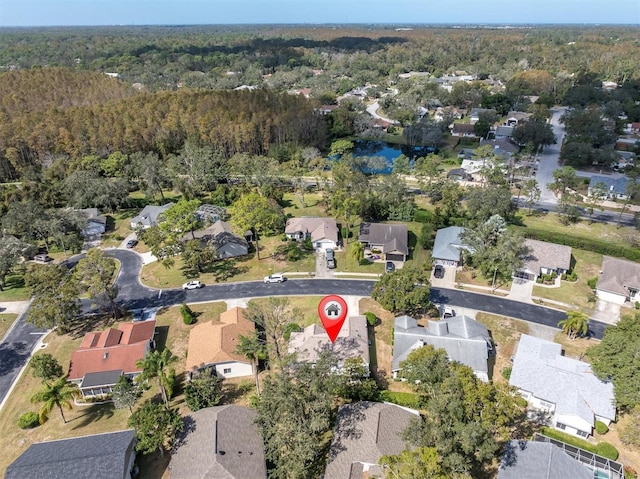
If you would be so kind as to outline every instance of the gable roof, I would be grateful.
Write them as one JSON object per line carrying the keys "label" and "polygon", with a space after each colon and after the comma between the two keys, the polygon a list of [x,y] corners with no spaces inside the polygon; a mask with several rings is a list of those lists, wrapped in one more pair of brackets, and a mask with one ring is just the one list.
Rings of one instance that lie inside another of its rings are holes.
{"label": "gable roof", "polygon": [[55,479],[66,479],[76,477],[90,477],[96,479],[109,479],[130,477],[127,470],[135,442],[135,433],[132,429],[122,431],[43,442],[33,444],[8,467],[5,474],[6,479],[40,478]]}
{"label": "gable roof", "polygon": [[472,368],[474,372],[488,374],[488,345],[490,341],[490,336],[485,325],[473,319],[463,315],[450,318],[439,321],[429,321],[427,327],[418,326],[416,320],[407,316],[397,317],[394,323],[394,336],[392,370],[396,371],[400,370],[400,363],[415,349],[427,344],[437,349],[445,349],[450,360],[459,362]]}
{"label": "gable roof", "polygon": [[454,123],[452,130],[453,133],[458,133],[475,135],[475,128],[473,124],[467,123]]}
{"label": "gable roof", "polygon": [[604,255],[602,264],[601,273],[598,279],[597,285],[597,289],[622,295],[626,297],[629,293],[628,287],[640,289],[640,264],[630,261]]}
{"label": "gable roof", "polygon": [[221,258],[225,258],[244,255],[248,253],[248,243],[245,238],[240,237],[233,233],[230,223],[224,221],[218,220],[206,228],[187,233],[182,237],[182,241],[188,241],[194,239],[198,239],[212,242],[216,248]]}
{"label": "gable roof", "polygon": [[197,410],[185,418],[185,431],[173,455],[169,466],[171,479],[255,479],[266,478],[266,467],[263,442],[255,423],[256,412],[248,407],[233,405],[225,405]]}
{"label": "gable roof", "polygon": [[337,243],[338,239],[338,231],[336,221],[332,218],[308,217],[302,217],[298,218],[291,218],[286,221],[285,234],[289,234],[302,233],[309,234],[313,242],[325,239],[330,240]]}
{"label": "gable roof", "polygon": [[408,252],[408,230],[406,224],[361,223],[359,230],[359,241],[382,247],[382,253],[388,253],[397,252],[407,256]]}
{"label": "gable roof", "polygon": [[531,113],[524,112],[520,111],[509,111],[507,114],[507,119],[510,120],[515,120],[519,122],[520,121],[527,120],[533,116]]}
{"label": "gable roof", "polygon": [[510,138],[513,134],[514,127],[508,126],[497,126],[495,132],[496,137],[500,136],[502,137],[506,137]]}
{"label": "gable roof", "polygon": [[554,444],[541,442],[513,440],[506,444],[498,472],[498,479],[593,479],[595,473],[571,457]]}
{"label": "gable roof", "polygon": [[616,178],[608,176],[591,176],[589,184],[589,189],[593,188],[599,183],[603,183],[605,186],[606,193],[609,194],[623,195],[627,194],[627,186],[630,180],[625,176],[621,176]]}
{"label": "gable roof", "polygon": [[155,226],[157,223],[159,216],[172,206],[175,204],[171,202],[161,206],[151,205],[145,206],[138,216],[134,217],[131,221],[132,226],[138,224],[146,227]]}
{"label": "gable roof", "polygon": [[577,417],[593,427],[595,421],[594,414],[614,421],[615,415],[613,385],[599,380],[593,373],[589,364],[562,355],[561,345],[531,336],[523,334],[520,339],[514,359],[509,384],[523,390],[529,392],[538,398],[556,404],[556,415]]}
{"label": "gable roof", "polygon": [[528,239],[523,243],[529,248],[529,252],[523,259],[523,268],[536,274],[539,274],[542,268],[570,270],[571,264],[571,247],[563,245],[535,240]]}
{"label": "gable roof", "polygon": [[420,415],[415,411],[392,404],[362,401],[340,406],[338,411],[335,430],[330,449],[328,462],[324,478],[329,479],[362,478],[365,471],[379,471],[378,462],[382,456],[398,454],[405,449],[405,444],[400,435],[407,427],[412,419],[417,419]]}
{"label": "gable roof", "polygon": [[244,317],[244,308],[234,307],[225,312],[221,313],[219,321],[211,320],[195,326],[189,336],[186,370],[188,371],[205,366],[230,361],[236,361],[249,364],[247,358],[242,355],[233,353],[238,344],[238,335],[249,336],[255,332],[255,324]]}
{"label": "gable roof", "polygon": [[345,320],[336,340],[332,343],[324,328],[316,323],[307,327],[301,332],[292,332],[289,340],[288,353],[297,353],[297,360],[301,362],[316,363],[321,352],[328,350],[334,351],[341,362],[349,358],[361,357],[365,363],[369,365],[369,350],[366,318],[362,316],[350,316]]}
{"label": "gable roof", "polygon": [[437,231],[432,252],[432,257],[436,259],[440,259],[459,262],[461,258],[461,249],[466,248],[463,243],[461,237],[465,230],[465,228],[453,226],[452,227],[442,228]]}
{"label": "gable roof", "polygon": [[149,344],[154,336],[156,320],[150,320],[132,323],[121,323],[116,330],[111,328],[101,332],[91,332],[86,334],[80,346],[72,355],[69,370],[69,380],[81,380],[86,374],[103,372],[120,371],[127,373],[136,373],[142,371],[140,367],[136,366],[137,361],[144,358]]}
{"label": "gable roof", "polygon": [[478,146],[491,145],[494,149],[494,153],[499,156],[503,157],[511,155],[509,154],[517,153],[520,149],[520,147],[514,143],[508,138],[500,138],[496,139],[481,139]]}

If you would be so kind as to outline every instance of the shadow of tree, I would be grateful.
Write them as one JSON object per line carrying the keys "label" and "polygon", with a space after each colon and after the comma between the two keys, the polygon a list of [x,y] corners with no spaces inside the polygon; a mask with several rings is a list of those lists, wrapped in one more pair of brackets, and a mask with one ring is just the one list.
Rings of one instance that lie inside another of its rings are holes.
{"label": "shadow of tree", "polygon": [[114,414],[115,407],[112,402],[104,404],[95,404],[83,409],[83,413],[69,420],[68,423],[74,423],[73,429],[79,429],[98,421],[111,418]]}

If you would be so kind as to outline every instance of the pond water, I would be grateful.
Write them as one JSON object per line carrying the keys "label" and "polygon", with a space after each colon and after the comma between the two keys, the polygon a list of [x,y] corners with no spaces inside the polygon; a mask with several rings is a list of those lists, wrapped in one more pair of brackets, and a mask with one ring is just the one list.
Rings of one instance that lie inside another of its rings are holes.
{"label": "pond water", "polygon": [[419,157],[425,156],[436,151],[431,147],[416,147],[405,145],[395,144],[374,140],[355,140],[352,153],[354,157],[381,157],[385,159],[387,164],[386,168],[367,171],[367,173],[390,174],[392,170],[393,162],[397,157],[403,154],[412,161]]}

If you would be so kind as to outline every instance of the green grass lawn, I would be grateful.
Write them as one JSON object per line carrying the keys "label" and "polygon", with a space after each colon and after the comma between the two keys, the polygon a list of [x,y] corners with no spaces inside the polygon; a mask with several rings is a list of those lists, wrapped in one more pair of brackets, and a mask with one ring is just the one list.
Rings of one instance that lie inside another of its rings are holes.
{"label": "green grass lawn", "polygon": [[560,288],[546,288],[538,285],[534,286],[533,295],[543,298],[562,302],[570,305],[578,310],[593,310],[596,301],[590,301],[593,297],[593,290],[588,286],[587,281],[591,278],[598,276],[602,263],[602,255],[597,253],[576,249],[572,249],[572,255],[575,260],[575,264],[574,269],[578,277],[576,282],[562,281]]}
{"label": "green grass lawn", "polygon": [[300,195],[292,193],[285,193],[283,196],[284,211],[286,215],[290,215],[293,217],[302,217],[306,216],[311,217],[325,217],[330,216],[325,209],[323,202],[323,197],[322,193],[314,193],[305,193],[304,201],[305,205],[303,207]]}
{"label": "green grass lawn", "polygon": [[2,339],[11,326],[17,318],[17,314],[5,313],[0,314],[0,339]]}
{"label": "green grass lawn", "polygon": [[24,285],[24,276],[20,273],[14,273],[7,276],[4,290],[0,292],[0,302],[21,301],[25,301],[30,299],[30,292]]}
{"label": "green grass lawn", "polygon": [[[296,316],[295,323],[303,328],[315,323],[317,324],[321,324],[318,314],[318,306],[323,296],[293,296],[287,298],[291,308],[296,310],[298,314]],[[269,298],[257,298],[250,301],[263,305],[268,304]]]}

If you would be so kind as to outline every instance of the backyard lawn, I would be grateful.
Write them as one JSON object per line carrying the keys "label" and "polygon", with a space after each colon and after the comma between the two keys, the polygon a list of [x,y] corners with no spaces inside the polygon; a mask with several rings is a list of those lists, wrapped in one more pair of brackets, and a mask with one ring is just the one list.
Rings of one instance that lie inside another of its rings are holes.
{"label": "backyard lawn", "polygon": [[4,290],[0,292],[0,302],[19,301],[25,301],[30,299],[30,294],[29,289],[24,286],[24,277],[22,273],[11,273],[6,277]]}
{"label": "backyard lawn", "polygon": [[292,193],[286,193],[283,195],[284,213],[293,217],[325,217],[329,216],[325,209],[323,202],[323,197],[322,193],[314,193],[306,193],[304,197],[305,206],[303,207],[301,203],[301,199],[300,195]]}

